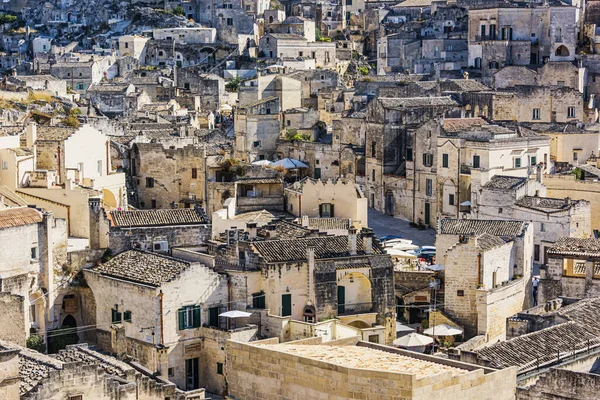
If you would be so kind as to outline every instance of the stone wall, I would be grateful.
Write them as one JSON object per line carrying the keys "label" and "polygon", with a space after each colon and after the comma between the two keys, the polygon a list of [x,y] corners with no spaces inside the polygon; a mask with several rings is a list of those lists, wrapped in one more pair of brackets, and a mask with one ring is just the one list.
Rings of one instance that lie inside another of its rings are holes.
{"label": "stone wall", "polygon": [[170,248],[178,246],[193,246],[201,244],[210,238],[211,232],[210,225],[190,225],[188,226],[165,226],[133,228],[111,227],[109,233],[110,249],[116,254],[132,248],[132,243],[138,244],[138,248],[152,250],[152,246],[155,241],[161,241],[166,240]]}
{"label": "stone wall", "polygon": [[553,368],[544,374],[532,385],[525,387],[517,387],[516,396],[516,400],[554,400],[558,399],[565,400],[593,400],[598,398],[598,394],[600,390],[600,376],[598,375],[585,372],[572,371],[564,369]]}
{"label": "stone wall", "polygon": [[526,292],[525,289],[525,283],[523,279],[519,279],[511,282],[504,286],[487,291],[481,290],[477,291],[477,309],[478,319],[477,326],[478,334],[487,335],[487,341],[505,340],[506,336],[507,319],[511,316],[523,310]]}
{"label": "stone wall", "polygon": [[[230,395],[248,400],[272,398],[274,392],[285,398],[343,398],[366,399],[397,398],[431,400],[455,398],[485,400],[490,399],[514,399],[514,387],[516,380],[516,369],[509,369],[485,374],[483,370],[469,365],[470,372],[453,378],[449,372],[425,377],[417,380],[413,375],[368,369],[355,369],[246,344],[229,341],[227,345],[226,374]],[[377,349],[415,357],[414,353],[382,346],[372,346]],[[448,363],[452,362],[420,355],[418,357],[437,362]],[[455,366],[467,366],[456,362]]]}
{"label": "stone wall", "polygon": [[30,310],[25,310],[25,298],[21,296],[5,292],[0,292],[0,314],[5,321],[11,321],[8,323],[0,324],[0,339],[8,341],[23,346],[25,345],[26,337],[29,336],[29,328],[26,324],[25,312]]}

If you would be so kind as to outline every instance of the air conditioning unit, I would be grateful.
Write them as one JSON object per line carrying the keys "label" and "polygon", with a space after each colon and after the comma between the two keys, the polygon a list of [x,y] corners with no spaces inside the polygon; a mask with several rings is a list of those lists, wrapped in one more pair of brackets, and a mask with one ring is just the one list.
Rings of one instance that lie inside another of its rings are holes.
{"label": "air conditioning unit", "polygon": [[156,241],[154,242],[153,243],[153,252],[168,252],[169,248],[168,245],[168,241]]}

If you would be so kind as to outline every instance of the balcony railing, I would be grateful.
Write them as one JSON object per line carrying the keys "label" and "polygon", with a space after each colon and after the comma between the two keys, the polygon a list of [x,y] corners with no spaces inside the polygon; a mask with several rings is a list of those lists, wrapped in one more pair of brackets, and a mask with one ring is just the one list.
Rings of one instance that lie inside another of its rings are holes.
{"label": "balcony railing", "polygon": [[362,303],[342,304],[338,304],[338,315],[348,315],[368,313],[374,312],[374,306],[372,302]]}

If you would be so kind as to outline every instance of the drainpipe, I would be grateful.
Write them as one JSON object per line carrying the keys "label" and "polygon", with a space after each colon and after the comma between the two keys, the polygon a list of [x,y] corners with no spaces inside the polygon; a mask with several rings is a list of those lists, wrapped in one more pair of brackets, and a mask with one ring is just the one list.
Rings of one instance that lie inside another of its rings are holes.
{"label": "drainpipe", "polygon": [[478,254],[477,258],[478,272],[478,285],[482,285],[482,281],[481,264],[481,254]]}
{"label": "drainpipe", "polygon": [[231,298],[231,282],[230,277],[228,277],[227,284],[227,308],[228,312],[230,310]]}
{"label": "drainpipe", "polygon": [[416,194],[416,164],[417,166],[416,159],[416,133],[413,133],[413,148],[412,152],[413,172],[413,188],[412,192],[413,196],[413,206],[412,204],[413,211],[413,215],[412,220],[413,224],[415,222]]}
{"label": "drainpipe", "polygon": [[161,337],[160,344],[164,346],[164,325],[163,306],[163,297],[164,295],[161,289],[159,293],[160,313],[160,321]]}

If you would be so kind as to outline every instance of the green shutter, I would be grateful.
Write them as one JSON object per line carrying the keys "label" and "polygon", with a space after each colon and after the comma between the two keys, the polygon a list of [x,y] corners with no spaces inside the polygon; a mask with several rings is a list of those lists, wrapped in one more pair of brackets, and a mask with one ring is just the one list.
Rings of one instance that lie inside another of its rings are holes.
{"label": "green shutter", "polygon": [[197,306],[193,306],[193,327],[198,328],[196,327],[200,327],[201,317],[201,310],[200,305],[195,305]]}
{"label": "green shutter", "polygon": [[111,322],[114,323],[116,322],[116,313],[117,311],[113,309],[111,309]]}
{"label": "green shutter", "polygon": [[179,330],[184,330],[185,328],[185,308],[182,308],[178,310],[179,324]]}

